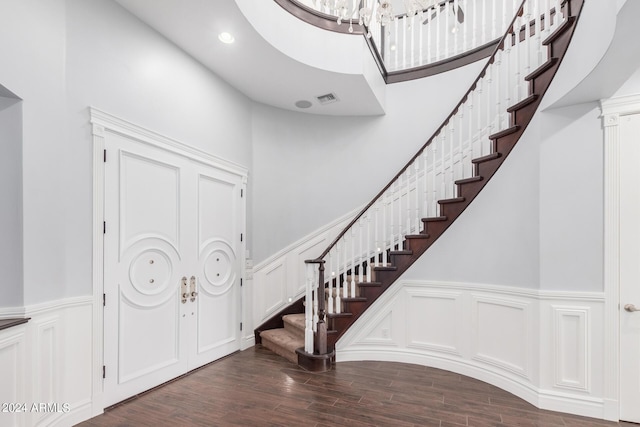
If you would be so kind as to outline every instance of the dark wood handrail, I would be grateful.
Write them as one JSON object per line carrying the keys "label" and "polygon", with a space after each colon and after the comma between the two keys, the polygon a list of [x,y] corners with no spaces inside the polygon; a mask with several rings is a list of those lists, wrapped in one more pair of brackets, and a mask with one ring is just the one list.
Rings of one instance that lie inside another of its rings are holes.
{"label": "dark wood handrail", "polygon": [[322,261],[331,250],[369,209],[370,209],[413,163],[432,142],[435,137],[445,128],[458,111],[461,106],[467,101],[469,95],[475,90],[478,83],[485,75],[489,66],[494,63],[497,53],[503,48],[508,37],[513,34],[513,27],[517,18],[522,15],[525,2],[530,0],[523,0],[520,5],[505,33],[502,37],[485,65],[466,93],[448,116],[427,141],[408,162],[392,179],[365,207],[343,230],[331,243],[320,256],[316,258],[316,261]]}

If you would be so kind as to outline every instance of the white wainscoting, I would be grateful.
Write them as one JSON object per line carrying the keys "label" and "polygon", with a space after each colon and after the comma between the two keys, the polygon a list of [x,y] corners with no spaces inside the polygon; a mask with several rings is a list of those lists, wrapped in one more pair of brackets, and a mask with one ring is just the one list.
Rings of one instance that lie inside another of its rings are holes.
{"label": "white wainscoting", "polygon": [[[18,315],[32,318],[28,323],[0,331],[0,376],[2,380],[0,390],[0,402],[7,403],[23,404],[27,411],[23,413],[0,413],[0,425],[25,427],[36,426],[69,426],[92,417],[93,368],[94,370],[92,329],[93,297],[76,297],[18,309],[12,308],[0,308],[0,318],[7,318]],[[39,404],[49,404],[47,409]]]}
{"label": "white wainscoting", "polygon": [[361,209],[357,209],[285,248],[252,268],[245,276],[251,278],[251,285],[253,292],[253,329],[292,302],[303,296],[305,289],[305,260],[317,258],[329,245],[348,223]]}
{"label": "white wainscoting", "polygon": [[379,298],[337,343],[336,361],[381,360],[421,364],[460,373],[492,384],[508,391],[541,408],[604,419],[604,329],[593,325],[604,325],[604,293],[543,291],[492,285],[422,281],[400,281]]}

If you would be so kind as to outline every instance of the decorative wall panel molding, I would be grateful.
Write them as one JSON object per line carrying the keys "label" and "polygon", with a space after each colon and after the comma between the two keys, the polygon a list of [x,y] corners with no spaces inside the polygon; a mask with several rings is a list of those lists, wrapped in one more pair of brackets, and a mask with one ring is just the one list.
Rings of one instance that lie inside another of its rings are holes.
{"label": "decorative wall panel molding", "polygon": [[0,331],[0,376],[3,380],[0,390],[0,402],[20,402],[25,404],[26,412],[10,414],[0,413],[0,426],[69,426],[92,417],[93,387],[92,380],[93,358],[90,350],[93,340],[92,333],[93,297],[75,297],[24,307],[24,314],[32,319],[27,323]]}
{"label": "decorative wall panel molding", "polygon": [[[421,364],[460,373],[489,383],[506,390],[541,408],[600,418],[604,417],[603,372],[598,363],[604,360],[604,333],[593,331],[591,325],[603,323],[605,302],[603,293],[587,292],[547,291],[483,284],[425,281],[400,281],[376,300],[372,308],[362,315],[336,344],[336,361],[379,360]],[[381,342],[381,330],[387,330],[390,335]]]}

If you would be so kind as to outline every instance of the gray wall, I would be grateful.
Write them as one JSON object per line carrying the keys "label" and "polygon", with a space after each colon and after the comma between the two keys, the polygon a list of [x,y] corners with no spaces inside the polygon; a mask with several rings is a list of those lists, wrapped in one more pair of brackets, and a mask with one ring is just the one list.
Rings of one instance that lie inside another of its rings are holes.
{"label": "gray wall", "polygon": [[[23,302],[22,245],[22,106],[19,99],[0,96],[0,146],[1,150],[0,159],[0,278],[0,307],[10,307],[21,306]],[[0,86],[0,94],[7,92]]]}
{"label": "gray wall", "polygon": [[12,16],[0,29],[0,57],[4,58],[0,72],[0,82],[23,99],[24,275],[24,304],[29,305],[71,296],[91,294],[92,212],[92,142],[88,106],[92,106],[224,158],[250,167],[251,103],[248,99],[154,31],[140,22],[114,2],[107,0],[50,0],[0,1],[0,16]]}
{"label": "gray wall", "polygon": [[386,86],[386,115],[378,117],[342,117],[316,116],[282,110],[263,105],[255,105],[253,113],[253,153],[252,186],[254,191],[253,206],[253,260],[257,263],[322,226],[371,200],[392,178],[431,136],[461,98],[468,88],[483,64],[475,63],[463,68],[428,78]]}

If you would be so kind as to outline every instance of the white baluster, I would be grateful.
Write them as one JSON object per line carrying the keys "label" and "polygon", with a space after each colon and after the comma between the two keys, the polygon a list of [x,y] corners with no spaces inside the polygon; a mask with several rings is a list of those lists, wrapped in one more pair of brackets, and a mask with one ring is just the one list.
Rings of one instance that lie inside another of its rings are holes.
{"label": "white baluster", "polygon": [[[319,277],[320,276],[316,275],[314,280],[313,293],[313,329],[314,332],[317,332],[317,324],[319,319],[318,312],[318,293],[319,281]],[[317,264],[316,267],[317,269]]]}
{"label": "white baluster", "polygon": [[437,187],[436,160],[437,152],[438,136],[436,135],[432,141],[432,168],[431,167],[432,173],[431,181],[432,185],[432,204],[431,202],[432,210],[432,215],[428,216],[437,216]]}
{"label": "white baluster", "polygon": [[[478,44],[477,36],[478,32],[477,26],[478,24],[478,10],[477,6],[479,2],[480,1],[476,0],[474,1],[473,2],[473,9],[472,18],[473,22],[472,31],[472,48],[474,48],[479,45]],[[485,0],[483,0],[484,3]]]}
{"label": "white baluster", "polygon": [[[383,231],[382,233],[383,243],[381,248],[382,252],[382,265],[386,267],[387,261],[387,252],[386,248],[387,244],[387,238],[390,233],[391,235],[393,230],[391,226],[389,226],[389,234],[387,228],[387,211],[390,207],[390,203],[388,199],[392,188],[388,188],[390,189],[384,194],[383,213]],[[394,197],[391,193],[391,199]],[[390,219],[392,222],[392,214]]]}
{"label": "white baluster", "polygon": [[453,17],[453,22],[454,22],[452,31],[453,35],[454,42],[453,47],[453,51],[451,56],[455,55],[459,53],[458,48],[458,40],[460,36],[459,32],[460,33],[458,25],[458,19],[459,0],[454,0],[453,5],[454,10]]}
{"label": "white baluster", "polygon": [[482,12],[481,21],[482,25],[481,34],[481,44],[484,44],[487,40],[487,1],[489,0],[483,0],[482,3]]}
{"label": "white baluster", "polygon": [[448,185],[451,191],[450,196],[451,198],[455,197],[454,172],[455,163],[454,162],[454,153],[455,129],[455,120],[456,116],[454,115],[451,119],[449,123],[449,169],[449,173],[450,179]]}
{"label": "white baluster", "polygon": [[[487,121],[485,126],[487,129],[487,138],[484,139],[485,143],[490,143],[488,136],[492,134],[494,129],[493,130],[492,110],[493,106],[492,93],[492,68],[490,65],[486,70],[485,78],[486,82],[485,90],[486,108],[486,119]],[[486,149],[485,153],[489,154],[491,151],[491,149]]]}
{"label": "white baluster", "polygon": [[541,37],[543,31],[542,27],[542,23],[540,7],[540,2],[536,0],[534,4],[534,8],[535,26],[534,24],[535,34],[536,61],[533,68],[536,69],[544,62],[543,58],[542,41]]}
{"label": "white baluster", "polygon": [[[420,205],[421,207],[420,198],[421,194],[419,190],[419,164],[420,156],[418,156],[414,162],[415,188],[415,234],[418,234],[420,231]],[[425,168],[425,175],[426,173],[426,166]]]}
{"label": "white baluster", "polygon": [[544,0],[544,29],[543,38],[545,38],[550,34],[551,20],[551,4],[550,0]]}
{"label": "white baluster", "polygon": [[334,308],[333,303],[334,305],[333,292],[333,280],[335,276],[335,271],[333,270],[334,266],[333,253],[333,249],[329,253],[329,276],[328,285],[327,290],[328,288],[327,305],[327,313],[331,314],[334,312]]}
{"label": "white baluster", "polygon": [[415,62],[415,16],[414,14],[411,18],[410,31],[410,44],[411,48],[410,53],[410,62],[409,66],[412,67],[416,65]]}
{"label": "white baluster", "polygon": [[448,58],[450,55],[449,47],[450,29],[450,7],[449,0],[447,0],[444,5],[445,9],[445,18],[444,41],[444,47],[443,58]]}
{"label": "white baluster", "polygon": [[350,288],[349,297],[354,297],[355,281],[356,274],[355,270],[356,264],[355,239],[355,229],[353,226],[351,229],[351,261]]}
{"label": "white baluster", "polygon": [[342,238],[343,246],[342,244],[343,250],[343,272],[342,291],[343,298],[348,298],[348,276],[347,271],[348,267],[347,254],[348,250],[346,240],[346,232]]}
{"label": "white baluster", "polygon": [[513,13],[510,13],[511,11],[507,9],[507,0],[502,0],[502,23],[500,29],[503,32],[507,30],[507,18],[513,16]]}
{"label": "white baluster", "polygon": [[436,30],[435,28],[436,42],[436,54],[435,59],[437,62],[440,58],[440,54],[441,50],[440,46],[441,34],[441,21],[440,17],[441,15],[441,11],[440,6],[437,5],[435,8]]}
{"label": "white baluster", "polygon": [[419,40],[419,44],[418,55],[419,53],[418,65],[424,65],[423,51],[424,43],[423,45],[424,37],[424,26],[421,18],[419,21],[418,19],[419,33],[419,37],[418,35]]}
{"label": "white baluster", "polygon": [[[411,204],[411,199],[410,195],[411,185],[412,180],[411,179],[411,173],[412,167],[411,165],[407,168],[406,175],[406,179],[405,183],[406,191],[406,229],[403,235],[411,234],[411,227],[413,223],[411,217],[411,211],[412,213]],[[403,250],[403,243],[401,240],[398,250]],[[402,239],[404,240],[404,235]]]}
{"label": "white baluster", "polygon": [[[524,71],[523,78],[529,75],[531,71],[531,29],[530,25],[531,21],[531,1],[525,2],[525,10],[524,14],[525,18],[524,37],[525,48],[524,57]],[[520,94],[520,99],[524,99],[526,96],[526,85],[523,84],[523,91],[521,95]]]}
{"label": "white baluster", "polygon": [[372,213],[370,209],[367,213],[367,258],[366,282],[371,282],[371,252],[375,258],[375,250],[373,250],[371,243],[371,221],[372,223],[371,217]]}
{"label": "white baluster", "polygon": [[[503,53],[504,61],[503,61],[505,69],[504,75],[505,97],[505,107],[509,108],[513,105],[511,99],[511,86],[512,88],[511,80],[511,63],[512,59],[511,55],[512,45],[512,35],[509,33],[504,42]],[[506,129],[509,125],[509,115],[508,112],[505,116],[505,120],[502,126]]]}
{"label": "white baluster", "polygon": [[[366,253],[363,244],[363,236],[364,230],[363,221],[362,217],[359,221],[359,254],[360,259],[358,271],[358,282],[361,283],[364,281],[364,260],[366,259],[365,255]],[[356,295],[351,295],[354,296]]]}
{"label": "white baluster", "polygon": [[408,51],[407,42],[407,27],[409,23],[405,16],[400,18],[396,19],[401,22],[402,32],[402,69],[407,69],[407,49]]}
{"label": "white baluster", "polygon": [[[428,175],[429,172],[428,167],[428,160],[431,144],[424,149],[422,154],[424,167],[424,173],[423,177],[424,181],[424,200],[423,217],[429,217],[429,205],[428,198],[429,200],[428,186],[429,182]],[[421,229],[421,221],[418,217],[418,233]]]}
{"label": "white baluster", "polygon": [[426,62],[427,64],[433,62],[432,59],[432,8],[431,8],[427,10],[427,57]]}
{"label": "white baluster", "polygon": [[482,144],[483,123],[482,112],[482,108],[483,92],[484,78],[481,78],[477,83],[476,89],[477,113],[477,129],[475,139],[478,146],[477,153],[478,151],[478,157],[483,157]]}
{"label": "white baluster", "polygon": [[[476,91],[472,90],[469,94],[468,103],[468,147],[467,149],[469,153],[468,157],[471,162],[475,157],[474,151],[473,136],[473,119],[474,115],[473,113],[474,103],[474,99],[476,96]],[[470,177],[474,175],[473,164],[469,162],[470,168]]]}
{"label": "white baluster", "polygon": [[468,2],[465,2],[465,14],[465,18],[462,24],[462,46],[461,50],[464,52],[470,49],[469,42],[469,26],[470,28],[469,21],[469,11],[467,7],[466,6],[468,6]]}
{"label": "white baluster", "polygon": [[[379,253],[381,250],[382,245],[379,238],[379,229],[380,207],[381,202],[382,201],[378,200],[375,205],[375,212],[374,221],[375,219],[374,228],[374,239],[376,248],[375,249],[375,253],[374,266],[379,266]],[[382,198],[384,200],[384,194]],[[384,210],[384,203],[383,208]]]}
{"label": "white baluster", "polygon": [[[466,104],[466,102],[460,106],[459,114],[458,135],[458,141],[459,169],[458,177],[457,179],[462,179],[465,178],[464,162],[463,149],[463,136],[464,130],[463,126],[464,120],[464,111]],[[454,192],[454,197],[458,197],[457,190],[455,194]],[[454,182],[454,189],[457,189],[457,187]],[[454,176],[454,181],[456,180]]]}
{"label": "white baluster", "polygon": [[[497,15],[496,4],[496,0],[492,0],[492,12],[491,10],[492,21],[491,40],[494,40],[497,36]],[[489,40],[485,40],[486,43]],[[504,14],[504,9],[503,11],[503,16]]]}
{"label": "white baluster", "polygon": [[514,91],[513,104],[520,102],[520,88],[522,84],[521,81],[521,68],[520,53],[521,49],[520,36],[520,27],[521,29],[520,17],[515,20],[514,26],[515,42],[512,48],[512,53],[514,64],[514,69],[515,73],[514,80],[515,88],[514,86]]}
{"label": "white baluster", "polygon": [[395,63],[395,70],[399,69],[399,49],[400,51],[399,42],[398,25],[399,19],[396,19],[392,21],[394,26],[394,31],[395,37],[394,35],[395,47],[394,55]]}
{"label": "white baluster", "polygon": [[440,137],[440,141],[441,143],[440,148],[441,156],[440,160],[441,182],[441,191],[438,200],[447,198],[446,189],[447,188],[446,183],[446,172],[445,163],[446,165],[445,158],[446,148],[445,144],[447,139],[447,129],[445,125],[441,130]]}

